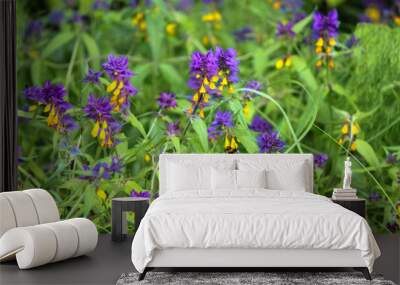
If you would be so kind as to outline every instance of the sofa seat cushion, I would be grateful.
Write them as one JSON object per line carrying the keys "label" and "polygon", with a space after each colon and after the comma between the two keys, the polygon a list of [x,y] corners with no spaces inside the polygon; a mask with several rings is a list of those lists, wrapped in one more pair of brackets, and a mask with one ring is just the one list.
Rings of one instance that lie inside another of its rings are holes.
{"label": "sofa seat cushion", "polygon": [[54,262],[85,254],[95,249],[97,244],[98,236],[97,230],[94,224],[90,220],[82,218],[76,218],[68,220],[50,223],[24,227],[19,227],[8,230],[0,239],[0,261],[10,260],[16,257],[17,262],[20,269],[26,269],[36,267],[47,263]]}

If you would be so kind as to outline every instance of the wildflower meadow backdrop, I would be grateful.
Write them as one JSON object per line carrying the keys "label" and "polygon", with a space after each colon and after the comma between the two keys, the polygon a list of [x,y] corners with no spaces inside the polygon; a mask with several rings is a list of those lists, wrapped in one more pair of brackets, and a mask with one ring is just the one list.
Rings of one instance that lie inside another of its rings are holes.
{"label": "wildflower meadow backdrop", "polygon": [[349,155],[353,163],[353,187],[357,188],[359,196],[367,199],[369,221],[375,232],[400,232],[400,217],[400,10],[399,1],[376,1],[226,0],[152,0],[143,1],[125,0],[55,0],[17,2],[18,23],[19,157],[19,188],[41,187],[49,190],[56,199],[63,218],[82,216],[90,217],[102,232],[110,231],[110,201],[115,196],[155,196],[158,188],[158,158],[160,153],[313,153],[315,158],[315,192],[329,197],[334,187],[341,186],[344,159]]}

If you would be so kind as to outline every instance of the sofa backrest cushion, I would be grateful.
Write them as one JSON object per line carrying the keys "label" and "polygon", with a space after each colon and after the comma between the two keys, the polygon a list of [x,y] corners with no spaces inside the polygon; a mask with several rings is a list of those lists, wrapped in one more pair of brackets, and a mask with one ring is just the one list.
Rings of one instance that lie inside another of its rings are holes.
{"label": "sofa backrest cushion", "polygon": [[12,228],[17,227],[33,226],[34,225],[59,221],[59,213],[55,202],[51,195],[46,191],[42,189],[31,189],[23,191],[18,191],[4,192],[0,193],[0,237],[7,231]]}

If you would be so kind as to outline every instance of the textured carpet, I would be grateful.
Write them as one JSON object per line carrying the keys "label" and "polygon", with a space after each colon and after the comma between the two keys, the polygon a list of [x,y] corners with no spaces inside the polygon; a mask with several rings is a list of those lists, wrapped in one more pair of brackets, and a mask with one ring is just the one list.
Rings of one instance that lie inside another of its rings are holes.
{"label": "textured carpet", "polygon": [[366,284],[381,285],[395,285],[395,283],[384,279],[380,276],[373,275],[373,281],[366,280],[360,272],[321,272],[317,273],[309,272],[281,272],[277,273],[273,272],[209,272],[148,272],[144,280],[138,281],[138,273],[134,273],[122,274],[116,285],[132,285],[141,284],[139,285],[154,284],[161,285],[166,284],[175,285],[198,284],[228,285],[263,284],[295,285],[299,284],[350,285]]}

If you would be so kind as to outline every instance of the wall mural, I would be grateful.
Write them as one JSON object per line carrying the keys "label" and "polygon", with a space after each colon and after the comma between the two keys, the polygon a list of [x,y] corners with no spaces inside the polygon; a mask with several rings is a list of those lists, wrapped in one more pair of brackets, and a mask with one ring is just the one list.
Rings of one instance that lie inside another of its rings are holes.
{"label": "wall mural", "polygon": [[158,188],[158,155],[163,152],[192,153],[313,153],[315,158],[315,192],[331,197],[333,188],[342,184],[343,162],[350,155],[353,166],[353,187],[358,188],[358,195],[368,200],[368,220],[375,232],[400,232],[400,52],[400,15],[399,4],[386,5],[381,1],[355,1],[351,4],[341,4],[317,7],[317,1],[281,0],[226,1],[218,0],[192,1],[188,0],[166,1],[49,0],[18,2],[18,15],[19,163],[19,185],[21,189],[36,187],[48,189],[56,199],[63,218],[86,216],[92,219],[102,232],[110,231],[110,200],[116,196],[153,196]]}

